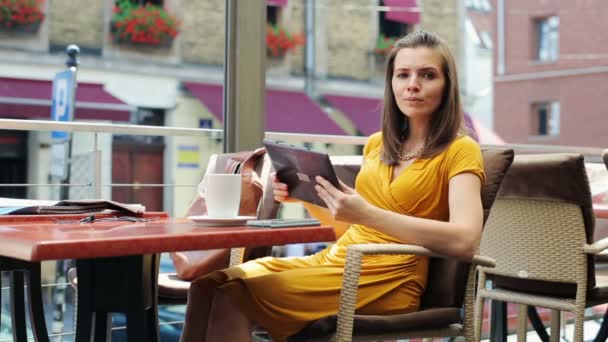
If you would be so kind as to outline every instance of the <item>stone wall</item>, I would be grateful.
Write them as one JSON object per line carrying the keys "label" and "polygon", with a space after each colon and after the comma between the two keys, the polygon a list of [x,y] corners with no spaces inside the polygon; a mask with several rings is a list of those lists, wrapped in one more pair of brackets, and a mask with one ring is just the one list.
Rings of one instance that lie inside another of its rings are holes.
{"label": "stone wall", "polygon": [[182,60],[187,63],[194,63],[214,65],[222,65],[224,61],[225,21],[225,0],[205,0],[203,1],[181,1],[181,6],[180,10],[182,17],[182,24],[180,36],[181,42],[181,52]]}
{"label": "stone wall", "polygon": [[460,0],[421,0],[421,14],[420,29],[434,32],[441,36],[447,43],[455,57],[459,66],[461,61],[463,41],[462,41],[464,33],[460,26],[459,15],[459,4]]}
{"label": "stone wall", "polygon": [[[281,20],[280,24],[284,26],[292,33],[306,35],[305,8],[305,0],[291,0],[282,10]],[[289,59],[291,73],[296,74],[303,74],[305,70],[305,56],[306,50],[304,45],[296,48],[293,52],[290,52],[290,61]]]}
{"label": "stone wall", "polygon": [[53,0],[49,2],[49,10],[47,18],[50,30],[49,35],[50,44],[59,45],[77,44],[82,48],[97,49],[101,49],[103,44],[103,28],[105,24],[104,7],[108,2],[103,0],[86,0],[86,2],[69,0]]}
{"label": "stone wall", "polygon": [[327,48],[326,58],[327,76],[331,77],[361,80],[369,79],[371,68],[370,52],[377,33],[377,28],[373,24],[377,13],[370,10],[370,6],[377,4],[375,0],[353,0],[348,2],[324,0],[316,2],[325,7],[325,25],[326,47],[317,46],[318,49]]}

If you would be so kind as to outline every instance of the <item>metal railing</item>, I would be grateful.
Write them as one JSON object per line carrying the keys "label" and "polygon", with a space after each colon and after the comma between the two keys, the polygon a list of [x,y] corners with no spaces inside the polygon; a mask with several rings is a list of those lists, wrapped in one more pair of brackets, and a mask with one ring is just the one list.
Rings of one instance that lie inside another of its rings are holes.
{"label": "metal railing", "polygon": [[[92,187],[95,198],[101,198],[101,190],[103,186],[116,187],[141,186],[157,187],[196,187],[196,184],[132,184],[116,183],[102,184],[101,178],[102,170],[101,153],[98,138],[98,134],[117,134],[151,136],[169,136],[214,137],[219,138],[223,136],[223,130],[217,129],[164,127],[118,124],[71,122],[59,122],[35,120],[0,119],[0,130],[47,131],[89,132],[95,135],[92,153],[93,165],[91,182],[82,184],[0,184],[1,187],[16,186],[71,186]],[[298,143],[302,142],[360,146],[365,144],[367,138],[359,136],[325,135],[313,134],[302,134],[275,132],[266,132],[265,137],[269,139]],[[549,153],[576,153],[583,154],[587,161],[596,163],[601,161],[602,148],[566,146],[557,146],[518,144],[508,144],[500,146],[513,148],[516,154]],[[66,335],[72,335],[74,332],[62,332],[57,334],[52,333],[48,336],[59,338]],[[67,283],[55,283],[42,285],[46,287],[67,286]],[[181,320],[174,322],[165,322],[161,324],[182,324]],[[114,326],[114,330],[123,328]],[[492,147],[490,144],[483,147]]]}

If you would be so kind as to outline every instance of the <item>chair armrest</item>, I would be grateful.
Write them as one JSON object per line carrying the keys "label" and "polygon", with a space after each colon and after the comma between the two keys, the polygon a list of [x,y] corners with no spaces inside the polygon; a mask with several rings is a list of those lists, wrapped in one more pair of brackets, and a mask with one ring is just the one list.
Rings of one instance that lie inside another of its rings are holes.
{"label": "chair armrest", "polygon": [[[448,259],[454,259],[454,257],[439,254],[421,246],[398,244],[359,244],[348,246],[343,278],[342,290],[340,298],[337,327],[335,336],[337,341],[350,341],[352,337],[355,307],[362,260],[363,255],[398,254],[410,254],[424,256],[438,257]],[[495,267],[496,261],[488,257],[476,255],[472,259],[468,261],[477,265],[488,267]]]}
{"label": "chair armrest", "polygon": [[589,244],[585,244],[583,248],[583,251],[588,254],[597,254],[607,249],[608,249],[608,237],[597,241],[590,245]]}
{"label": "chair armrest", "polygon": [[[454,259],[455,257],[445,255],[437,253],[429,249],[415,245],[393,244],[358,244],[349,246],[348,248],[366,255],[393,254],[411,254],[416,255],[442,258],[447,259]],[[480,255],[476,255],[470,260],[462,260],[473,264],[486,267],[495,267],[496,262],[492,258]]]}

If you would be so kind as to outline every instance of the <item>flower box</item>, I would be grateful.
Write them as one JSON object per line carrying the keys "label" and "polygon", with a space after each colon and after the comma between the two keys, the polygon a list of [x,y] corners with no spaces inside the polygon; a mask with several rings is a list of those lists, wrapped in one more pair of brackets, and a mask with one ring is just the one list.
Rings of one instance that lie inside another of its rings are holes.
{"label": "flower box", "polygon": [[161,7],[150,4],[142,5],[134,5],[128,0],[120,0],[114,10],[114,17],[111,23],[111,36],[114,43],[121,44],[126,44],[138,46],[170,47],[175,37],[178,35],[180,23],[174,16]]}
{"label": "flower box", "polygon": [[303,34],[292,34],[286,29],[281,26],[267,26],[266,36],[267,56],[273,58],[279,58],[284,56],[287,52],[292,51],[297,47],[305,44],[305,39]]}
{"label": "flower box", "polygon": [[38,32],[41,24],[45,17],[41,9],[44,2],[43,0],[2,0],[0,3],[0,30],[7,32],[30,33]]}

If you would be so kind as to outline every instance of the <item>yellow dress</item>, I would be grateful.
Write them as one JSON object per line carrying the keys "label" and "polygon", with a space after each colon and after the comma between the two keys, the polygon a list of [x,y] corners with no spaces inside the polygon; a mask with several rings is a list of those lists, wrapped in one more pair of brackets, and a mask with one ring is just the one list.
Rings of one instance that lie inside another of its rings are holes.
{"label": "yellow dress", "polygon": [[[254,260],[241,265],[209,274],[205,278],[227,294],[241,308],[248,318],[268,330],[274,341],[283,341],[317,319],[337,313],[347,246],[351,244],[368,243],[404,243],[397,239],[367,227],[353,224],[335,244],[312,256],[279,258],[268,257]],[[356,180],[356,191],[370,203],[384,209],[408,215],[445,221],[449,220],[448,201],[448,184],[450,177],[463,172],[471,172],[478,175],[483,181],[483,163],[479,146],[470,137],[460,137],[441,153],[430,159],[417,159],[391,183],[392,167],[385,164],[380,160],[381,132],[370,137],[363,151],[365,163]],[[428,258],[406,255],[387,256],[364,256],[362,266],[356,312],[362,314],[394,314],[416,311],[427,282]]]}

